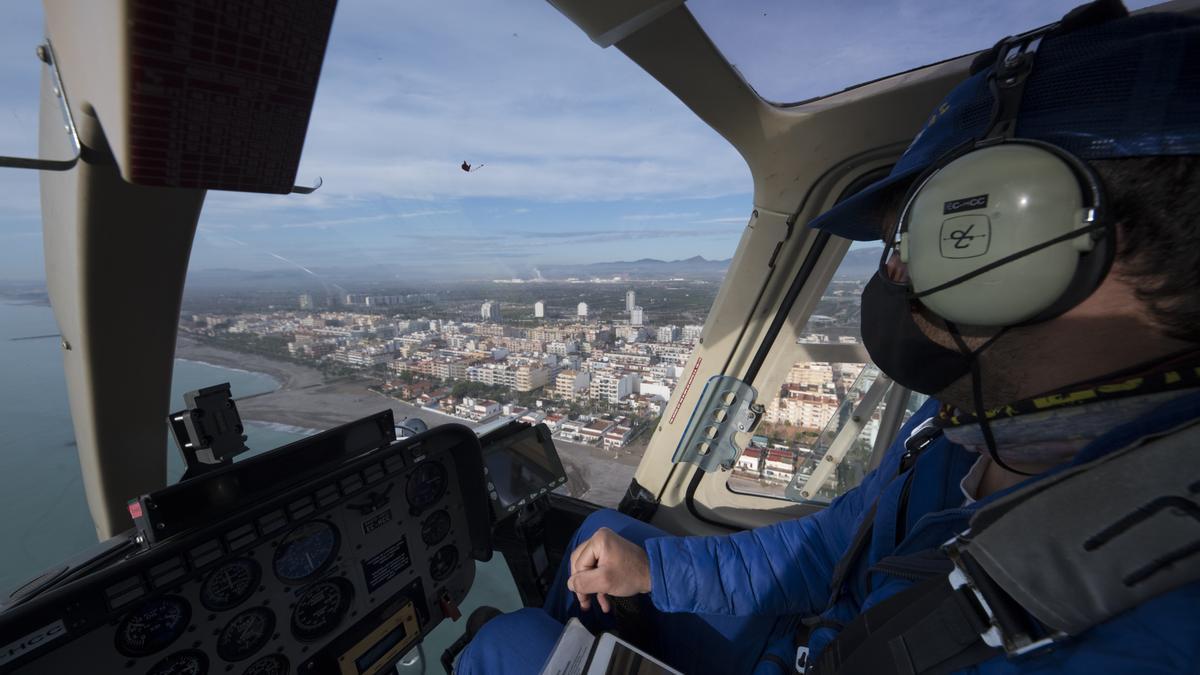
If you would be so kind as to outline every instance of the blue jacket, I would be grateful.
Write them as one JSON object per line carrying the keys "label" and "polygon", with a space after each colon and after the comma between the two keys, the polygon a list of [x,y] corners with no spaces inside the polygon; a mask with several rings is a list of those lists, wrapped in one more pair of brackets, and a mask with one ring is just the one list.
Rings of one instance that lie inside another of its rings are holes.
{"label": "blue jacket", "polygon": [[[653,604],[662,611],[714,614],[815,616],[820,613],[822,620],[809,638],[810,661],[815,660],[843,626],[864,610],[907,588],[912,582],[867,569],[887,555],[905,555],[933,549],[967,528],[970,516],[982,506],[1024,485],[1018,485],[965,507],[959,483],[978,456],[939,437],[914,464],[904,532],[897,533],[900,494],[907,475],[897,475],[904,442],[912,428],[937,411],[932,399],[913,416],[876,470],[869,474],[860,486],[835,499],[828,508],[812,516],[726,536],[648,539]],[[1090,630],[1053,650],[1011,661],[999,656],[963,672],[988,674],[1011,673],[1200,673],[1200,583],[1192,583],[1149,601]],[[1200,416],[1200,393],[1185,395],[1101,436],[1078,453],[1071,465],[1083,463]],[[875,500],[879,499],[870,547],[852,569],[840,600],[827,612],[832,572]],[[767,649],[791,662],[791,632],[782,620]],[[780,673],[777,665],[762,661],[755,673]],[[1200,450],[1195,463],[1185,469],[1200,473]],[[1195,557],[1185,564],[1200,564]]]}

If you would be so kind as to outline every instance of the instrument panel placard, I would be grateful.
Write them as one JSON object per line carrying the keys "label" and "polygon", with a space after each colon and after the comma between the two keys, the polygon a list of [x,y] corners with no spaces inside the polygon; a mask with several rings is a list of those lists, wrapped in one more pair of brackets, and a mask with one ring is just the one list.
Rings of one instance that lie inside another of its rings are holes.
{"label": "instrument panel placard", "polygon": [[369,534],[386,524],[392,521],[393,517],[391,508],[373,515],[363,520],[362,525],[362,530],[364,535]]}
{"label": "instrument panel placard", "polygon": [[401,537],[400,540],[372,556],[361,561],[365,579],[369,592],[373,592],[411,566],[411,557],[406,537]]}

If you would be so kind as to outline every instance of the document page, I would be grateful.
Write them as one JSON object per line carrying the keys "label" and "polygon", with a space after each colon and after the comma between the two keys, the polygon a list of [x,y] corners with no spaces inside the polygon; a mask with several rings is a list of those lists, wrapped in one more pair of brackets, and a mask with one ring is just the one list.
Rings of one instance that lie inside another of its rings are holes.
{"label": "document page", "polygon": [[541,671],[541,675],[582,675],[589,656],[595,643],[595,639],[577,618],[571,618],[567,623],[544,667]]}

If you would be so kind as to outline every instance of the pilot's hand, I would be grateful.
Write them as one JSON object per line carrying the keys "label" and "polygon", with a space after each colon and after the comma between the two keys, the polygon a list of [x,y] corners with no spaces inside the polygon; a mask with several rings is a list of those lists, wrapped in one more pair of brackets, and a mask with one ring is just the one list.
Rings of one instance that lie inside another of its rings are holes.
{"label": "pilot's hand", "polygon": [[602,610],[606,613],[610,611],[609,595],[623,597],[650,592],[650,573],[648,557],[645,550],[623,538],[608,528],[600,528],[586,541],[577,547],[571,556],[571,575],[567,582],[568,589],[575,593],[582,609],[587,611],[591,606],[590,596],[594,593]]}

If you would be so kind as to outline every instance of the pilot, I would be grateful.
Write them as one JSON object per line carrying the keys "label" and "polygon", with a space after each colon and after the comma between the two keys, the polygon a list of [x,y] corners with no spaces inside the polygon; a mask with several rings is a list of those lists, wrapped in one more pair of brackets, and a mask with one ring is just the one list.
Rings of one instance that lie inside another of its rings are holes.
{"label": "pilot", "polygon": [[[1200,448],[1200,107],[1200,20],[1166,12],[1128,16],[1118,2],[1099,2],[1076,9],[1048,32],[1005,41],[976,61],[970,77],[949,94],[888,176],[823,215],[811,225],[857,240],[885,239],[885,260],[862,294],[862,338],[875,363],[900,385],[935,396],[907,423],[875,472],[816,515],[725,536],[677,537],[612,511],[597,511],[579,529],[543,609],[527,608],[488,621],[463,653],[457,670],[463,673],[537,673],[569,617],[580,617],[593,632],[613,628],[684,673],[939,672],[1196,673],[1200,659],[1200,526],[1164,543],[1178,547],[1169,555],[1152,554],[1139,568],[1162,586],[1074,635],[1041,641],[1030,628],[1029,649],[998,649],[979,640],[986,623],[963,629],[954,621],[930,623],[918,600],[894,601],[951,568],[942,545],[975,525],[972,516],[1014,494],[1019,501],[1081,466],[1095,473],[1105,460],[1173,441]],[[1042,557],[1053,521],[1088,518],[1089,514],[1060,502],[1040,524],[1009,537],[1050,596],[1074,574],[1071,557]],[[1191,487],[1171,497],[1176,521],[1200,520],[1200,458],[1175,467]],[[871,617],[888,607],[916,612],[885,642]],[[1095,489],[1116,501],[1140,470]],[[1131,506],[1123,528],[1151,517],[1156,508]],[[1138,590],[1139,578],[1125,578],[1127,589]],[[1066,598],[1067,607],[1093,599]]]}

